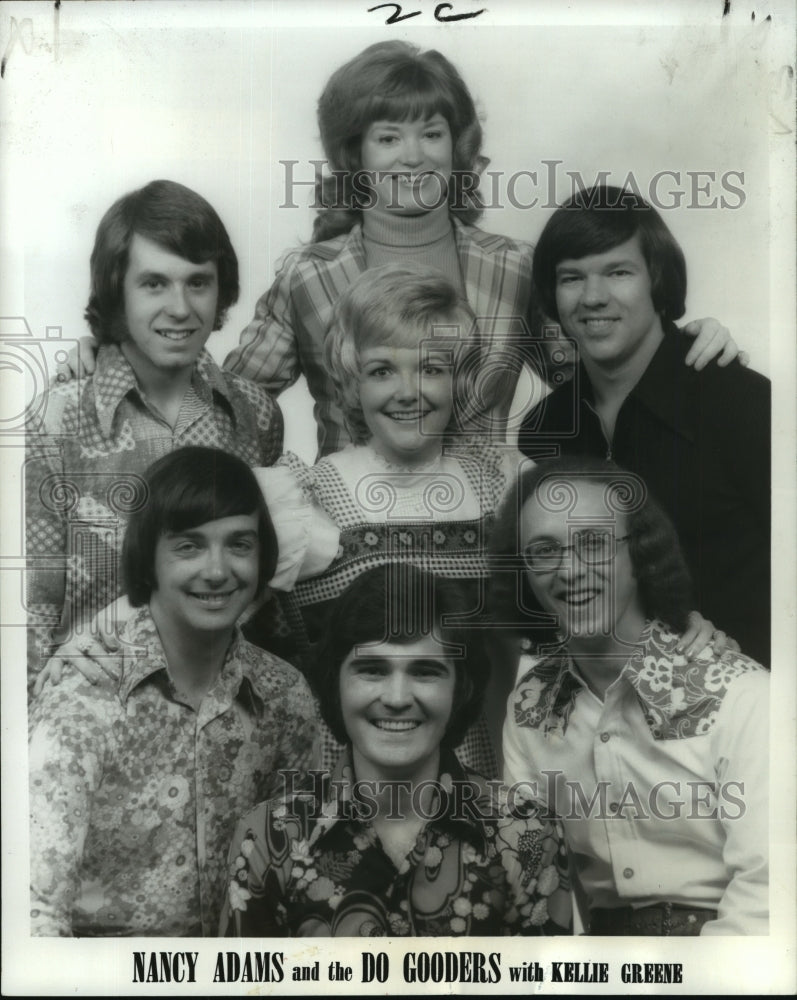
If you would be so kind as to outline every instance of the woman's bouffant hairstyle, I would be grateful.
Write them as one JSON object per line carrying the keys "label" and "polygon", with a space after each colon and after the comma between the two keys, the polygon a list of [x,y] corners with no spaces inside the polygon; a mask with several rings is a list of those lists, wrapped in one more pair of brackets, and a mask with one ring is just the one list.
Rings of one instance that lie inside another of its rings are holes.
{"label": "woman's bouffant hairstyle", "polygon": [[556,301],[556,268],[564,259],[575,259],[606,252],[637,236],[651,281],[651,296],[655,310],[666,322],[673,323],[684,315],[686,306],[687,276],[685,259],[681,248],[657,211],[640,196],[632,191],[606,185],[598,185],[574,195],[549,218],[535,247],[532,271],[533,284],[545,313],[552,319],[560,322]]}
{"label": "woman's bouffant hairstyle", "polygon": [[360,403],[361,352],[370,347],[388,345],[399,348],[421,348],[421,343],[449,358],[453,368],[453,409],[449,430],[452,435],[467,424],[465,414],[473,399],[472,383],[478,372],[476,321],[470,306],[461,298],[452,284],[441,274],[432,273],[419,265],[388,264],[363,272],[337,301],[333,310],[331,326],[324,344],[324,365],[335,389],[336,401],[342,412],[345,424],[354,443],[361,444],[369,440],[371,433],[366,424]]}
{"label": "woman's bouffant hairstyle", "polygon": [[148,603],[157,585],[155,574],[155,552],[158,540],[165,535],[187,531],[214,520],[256,513],[258,521],[259,568],[256,597],[260,597],[275,571],[278,551],[276,534],[261,491],[250,467],[236,456],[215,448],[192,446],[175,450],[153,463],[144,475],[147,494],[146,501],[130,518],[123,545],[121,569],[125,591],[134,608]]}
{"label": "woman's bouffant hairstyle", "polygon": [[478,194],[479,176],[489,161],[480,155],[482,132],[473,98],[455,67],[437,50],[422,51],[416,46],[397,39],[371,45],[333,73],[319,99],[318,119],[322,143],[331,170],[338,175],[322,179],[316,193],[316,205],[322,205],[314,225],[313,242],[319,242],[349,231],[361,216],[352,176],[362,169],[361,148],[363,136],[372,122],[425,120],[438,113],[445,118],[451,131],[453,151],[453,173],[449,186],[448,200],[450,211],[464,223],[474,223],[482,214],[483,206]]}
{"label": "woman's bouffant hairstyle", "polygon": [[349,654],[368,656],[368,645],[387,642],[407,645],[431,634],[441,642],[455,669],[455,688],[451,714],[443,743],[451,747],[457,746],[480,713],[488,675],[480,629],[463,627],[456,619],[463,620],[473,612],[472,603],[458,582],[436,576],[407,563],[391,563],[364,571],[340,596],[330,608],[327,627],[315,652],[310,681],[318,700],[322,717],[339,743],[349,743],[342,716],[340,697],[340,670]]}
{"label": "woman's bouffant hairstyle", "polygon": [[530,638],[537,646],[557,641],[557,626],[539,605],[532,591],[522,557],[525,541],[522,536],[521,514],[527,502],[536,495],[545,495],[546,503],[565,510],[575,501],[579,481],[604,486],[608,510],[625,513],[631,563],[643,612],[649,619],[658,618],[679,632],[686,628],[689,609],[693,607],[691,580],[674,526],[667,516],[651,497],[642,480],[612,463],[593,457],[569,456],[535,465],[525,463],[499,509],[490,540],[489,557],[491,570],[490,603],[496,626],[504,625]]}
{"label": "woman's bouffant hairstyle", "polygon": [[157,180],[118,199],[106,212],[99,224],[90,261],[91,289],[85,317],[98,343],[123,341],[128,336],[124,316],[124,281],[128,266],[130,246],[134,235],[145,237],[164,249],[195,264],[216,263],[218,274],[218,301],[213,330],[220,329],[224,322],[228,308],[237,301],[239,293],[239,274],[237,258],[224,225],[213,207],[201,195],[178,183],[167,180]]}

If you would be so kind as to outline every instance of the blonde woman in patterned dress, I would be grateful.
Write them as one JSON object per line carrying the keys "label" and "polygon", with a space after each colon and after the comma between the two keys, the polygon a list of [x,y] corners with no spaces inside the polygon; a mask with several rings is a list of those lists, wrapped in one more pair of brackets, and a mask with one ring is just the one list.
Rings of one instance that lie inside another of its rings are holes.
{"label": "blonde woman in patterned dress", "polygon": [[[485,388],[477,383],[481,351],[471,310],[444,276],[404,265],[386,265],[363,274],[339,300],[324,354],[346,425],[354,443],[310,467],[289,454],[275,467],[257,472],[279,532],[280,566],[271,586],[287,592],[282,606],[299,648],[281,653],[301,657],[322,634],[330,604],[363,570],[389,562],[407,562],[465,584],[471,600],[470,627],[483,627],[483,590],[487,575],[485,546],[493,516],[522,459],[513,448],[493,443],[471,404]],[[488,774],[496,773],[496,763],[483,727],[467,761]],[[494,661],[492,675],[497,715],[501,717],[512,678],[502,676]],[[464,434],[464,427],[481,429],[481,433]]]}

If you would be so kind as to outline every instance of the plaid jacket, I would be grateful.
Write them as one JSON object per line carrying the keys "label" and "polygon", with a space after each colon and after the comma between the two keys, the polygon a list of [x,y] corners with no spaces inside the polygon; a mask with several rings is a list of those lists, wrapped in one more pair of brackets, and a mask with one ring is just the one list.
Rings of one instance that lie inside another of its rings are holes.
{"label": "plaid jacket", "polygon": [[[320,456],[340,450],[350,440],[334,398],[334,390],[322,364],[323,346],[336,300],[367,267],[361,229],[359,225],[343,236],[292,251],[283,259],[272,287],[258,301],[254,317],[242,334],[239,346],[228,355],[223,367],[265,386],[271,393],[278,394],[304,374],[315,403]],[[516,342],[527,334],[526,318],[530,308],[532,247],[452,220],[467,299],[479,321],[480,333],[488,350],[497,338],[515,336]]]}

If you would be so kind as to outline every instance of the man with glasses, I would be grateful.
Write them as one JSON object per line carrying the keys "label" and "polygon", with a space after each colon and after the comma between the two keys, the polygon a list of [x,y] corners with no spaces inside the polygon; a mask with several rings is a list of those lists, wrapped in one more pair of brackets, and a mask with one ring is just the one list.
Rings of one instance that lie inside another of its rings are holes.
{"label": "man with glasses", "polygon": [[734,361],[725,368],[712,363],[699,371],[682,363],[689,347],[674,325],[685,313],[687,273],[683,252],[658,213],[638,196],[606,185],[576,195],[549,218],[534,251],[533,278],[543,309],[577,345],[581,361],[574,380],[559,387],[526,417],[519,434],[519,449],[532,458],[550,453],[554,442],[560,454],[606,456],[639,475],[674,523],[694,582],[698,610],[737,640],[743,652],[770,666],[770,387],[768,379]]}
{"label": "man with glasses", "polygon": [[710,643],[695,655],[682,650],[682,635],[692,602],[689,576],[673,527],[638,478],[598,459],[572,457],[524,469],[499,514],[492,537],[493,601],[497,625],[512,623],[533,656],[524,653],[504,729],[505,783],[518,794],[529,794],[562,819],[586,926],[591,934],[626,935],[768,934],[768,672],[748,657]]}

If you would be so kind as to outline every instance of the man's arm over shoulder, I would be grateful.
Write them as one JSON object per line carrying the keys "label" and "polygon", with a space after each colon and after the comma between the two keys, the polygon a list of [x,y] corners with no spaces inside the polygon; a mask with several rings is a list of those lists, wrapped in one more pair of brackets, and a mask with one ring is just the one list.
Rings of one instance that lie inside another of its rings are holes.
{"label": "man's arm over shoulder", "polygon": [[301,369],[294,326],[295,312],[293,297],[293,286],[297,276],[297,263],[302,257],[302,250],[288,255],[280,264],[273,284],[258,300],[253,318],[241,333],[239,345],[230,352],[224,362],[224,368],[260,384],[276,395],[295,383],[301,374]]}
{"label": "man's arm over shoulder", "polygon": [[72,936],[72,911],[79,888],[82,856],[91,816],[92,797],[100,782],[107,748],[107,729],[102,708],[110,695],[95,691],[81,675],[69,675],[57,686],[48,686],[31,706],[29,750],[31,904],[31,934],[35,936]]}

